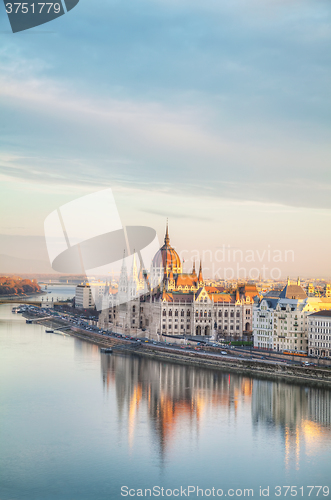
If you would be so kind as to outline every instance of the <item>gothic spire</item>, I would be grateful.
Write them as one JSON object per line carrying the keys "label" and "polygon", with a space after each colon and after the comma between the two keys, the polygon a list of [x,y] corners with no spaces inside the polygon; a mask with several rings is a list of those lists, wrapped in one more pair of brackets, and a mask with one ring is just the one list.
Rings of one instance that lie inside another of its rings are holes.
{"label": "gothic spire", "polygon": [[164,242],[167,245],[169,245],[170,241],[168,227],[168,217],[167,219],[166,228],[166,232]]}
{"label": "gothic spire", "polygon": [[199,284],[201,281],[201,283],[203,282],[202,269],[202,264],[200,259],[200,263],[199,272],[198,278]]}

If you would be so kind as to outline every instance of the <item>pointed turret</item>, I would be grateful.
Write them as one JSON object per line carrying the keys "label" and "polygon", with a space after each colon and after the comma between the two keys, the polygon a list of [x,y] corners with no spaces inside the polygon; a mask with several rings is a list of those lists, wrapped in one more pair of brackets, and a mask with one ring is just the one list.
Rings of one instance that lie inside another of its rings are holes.
{"label": "pointed turret", "polygon": [[125,250],[124,251],[123,258],[120,276],[119,280],[118,295],[118,296],[120,303],[122,303],[126,301],[128,296],[128,279],[126,263]]}
{"label": "pointed turret", "polygon": [[300,285],[300,277],[298,277],[297,284],[299,287]]}
{"label": "pointed turret", "polygon": [[199,272],[198,279],[199,285],[203,284],[202,268],[202,264],[200,259],[200,263]]}
{"label": "pointed turret", "polygon": [[130,299],[135,298],[138,294],[139,288],[139,283],[137,266],[136,261],[136,255],[134,251],[133,255],[131,271],[129,282],[129,293]]}
{"label": "pointed turret", "polygon": [[192,275],[195,276],[196,276],[195,263],[195,259],[193,263]]}
{"label": "pointed turret", "polygon": [[135,251],[134,250],[133,256],[131,272],[131,274],[130,278],[136,281],[137,279],[138,281],[138,273],[136,261]]}

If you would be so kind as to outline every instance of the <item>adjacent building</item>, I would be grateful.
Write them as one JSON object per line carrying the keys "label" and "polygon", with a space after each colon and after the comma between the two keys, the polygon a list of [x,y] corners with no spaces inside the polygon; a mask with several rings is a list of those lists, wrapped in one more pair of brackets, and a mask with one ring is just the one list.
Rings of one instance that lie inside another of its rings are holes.
{"label": "adjacent building", "polygon": [[104,295],[106,290],[109,291],[109,285],[104,282],[96,281],[98,282],[94,282],[76,285],[75,296],[75,307],[78,308],[89,309],[93,309],[96,305],[100,310]]}
{"label": "adjacent building", "polygon": [[320,311],[310,314],[308,318],[308,354],[314,356],[331,357],[331,310],[326,311]]}
{"label": "adjacent building", "polygon": [[87,284],[81,284],[76,286],[75,297],[75,307],[77,308],[81,308],[85,309],[94,308],[94,303],[90,286]]}
{"label": "adjacent building", "polygon": [[[300,286],[300,278],[294,285],[289,281],[282,291],[272,291],[267,294],[255,304],[253,315],[253,325],[254,347],[259,348],[263,348],[278,351],[289,351],[307,353],[309,340],[308,335],[309,327],[308,325],[310,316],[317,314],[326,314],[331,313],[331,299],[327,297],[308,296],[304,289]],[[330,311],[322,311],[327,308]]]}

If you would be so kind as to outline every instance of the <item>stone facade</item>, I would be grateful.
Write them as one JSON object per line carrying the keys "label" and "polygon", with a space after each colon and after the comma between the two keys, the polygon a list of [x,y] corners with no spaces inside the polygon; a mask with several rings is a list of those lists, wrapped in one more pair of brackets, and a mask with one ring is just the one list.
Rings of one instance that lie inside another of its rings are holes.
{"label": "stone facade", "polygon": [[205,286],[201,263],[197,274],[194,262],[191,273],[183,273],[181,263],[177,253],[170,245],[169,231],[167,226],[164,244],[155,256],[149,273],[142,269],[139,274],[134,260],[130,275],[128,276],[124,258],[119,283],[118,292],[110,298],[109,308],[105,308],[100,314],[99,323],[100,327],[132,335],[147,336],[157,339],[169,336],[195,336],[218,337],[228,339],[236,339],[249,338],[252,332],[252,322],[254,298],[259,295],[255,285],[243,284],[227,290],[222,287]]}
{"label": "stone facade", "polygon": [[254,306],[253,317],[253,325],[254,347],[278,351],[287,351],[308,353],[308,326],[309,318],[313,313],[322,309],[331,309],[331,299],[326,297],[312,297],[308,296],[301,286],[299,281],[295,284],[291,284],[288,279],[288,283],[281,292],[272,291],[267,294]]}
{"label": "stone facade", "polygon": [[327,357],[331,357],[331,311],[321,311],[314,313],[310,314],[308,321],[308,354],[314,356]]}

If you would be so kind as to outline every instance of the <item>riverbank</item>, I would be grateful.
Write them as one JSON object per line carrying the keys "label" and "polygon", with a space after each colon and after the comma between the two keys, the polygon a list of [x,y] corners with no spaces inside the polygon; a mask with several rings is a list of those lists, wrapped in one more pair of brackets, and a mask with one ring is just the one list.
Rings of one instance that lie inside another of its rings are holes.
{"label": "riverbank", "polygon": [[140,343],[122,338],[115,337],[87,331],[71,325],[66,321],[59,318],[54,318],[39,320],[30,314],[25,313],[24,317],[31,319],[35,322],[51,328],[65,329],[66,334],[73,336],[94,344],[102,348],[113,348],[118,352],[128,353],[149,358],[181,364],[239,373],[250,376],[257,376],[270,379],[280,379],[312,385],[326,385],[331,387],[331,370],[327,368],[313,367],[312,366],[306,367],[262,360],[237,358],[230,355],[221,357],[209,353],[174,349],[142,342]]}
{"label": "riverbank", "polygon": [[26,298],[34,296],[47,295],[47,291],[45,291],[41,290],[41,291],[28,292],[23,294],[5,295],[0,295],[0,302],[3,298],[3,300],[11,300],[15,301],[15,300],[19,301]]}

